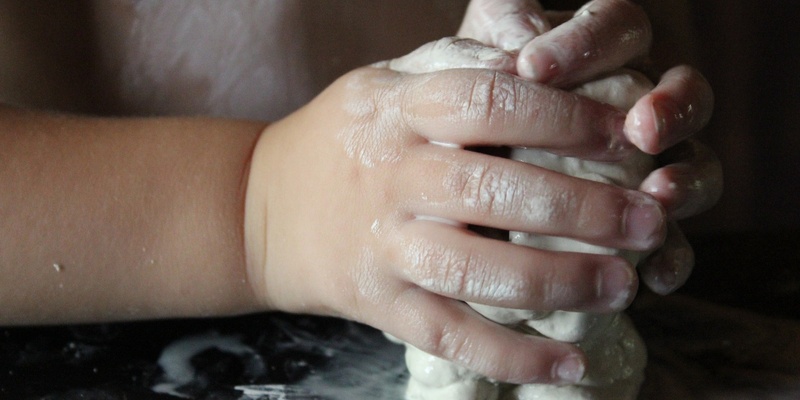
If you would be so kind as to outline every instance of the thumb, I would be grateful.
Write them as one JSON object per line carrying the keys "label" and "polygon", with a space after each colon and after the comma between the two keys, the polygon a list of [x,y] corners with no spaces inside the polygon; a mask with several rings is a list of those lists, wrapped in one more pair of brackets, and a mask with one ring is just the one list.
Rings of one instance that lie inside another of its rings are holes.
{"label": "thumb", "polygon": [[550,25],[540,4],[535,0],[472,0],[468,7],[463,21],[457,35],[461,37],[474,39],[491,46],[495,46],[506,51],[518,51],[532,39],[550,29]]}

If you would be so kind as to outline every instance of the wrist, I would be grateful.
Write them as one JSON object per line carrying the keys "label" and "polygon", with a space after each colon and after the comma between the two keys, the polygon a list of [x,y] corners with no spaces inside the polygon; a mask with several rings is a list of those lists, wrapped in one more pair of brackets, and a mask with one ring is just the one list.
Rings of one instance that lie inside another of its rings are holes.
{"label": "wrist", "polygon": [[323,226],[330,220],[330,215],[320,215],[320,199],[326,195],[325,182],[331,181],[330,177],[320,178],[316,172],[333,170],[321,166],[321,157],[313,150],[321,145],[307,135],[308,129],[302,122],[308,120],[307,116],[296,117],[292,115],[263,129],[256,143],[250,162],[244,209],[244,235],[246,267],[249,285],[259,308],[265,310],[301,313],[330,314],[324,294],[330,287],[332,269],[321,265],[332,256],[319,250],[326,247],[326,237],[319,237],[320,231],[331,232]]}
{"label": "wrist", "polygon": [[268,154],[272,139],[268,133],[269,125],[260,132],[246,169],[244,197],[244,218],[243,222],[245,266],[249,284],[259,308],[266,310],[272,310],[276,308],[268,298],[266,275],[267,245],[267,218],[269,186],[270,179],[269,172],[271,171],[270,162],[273,158]]}

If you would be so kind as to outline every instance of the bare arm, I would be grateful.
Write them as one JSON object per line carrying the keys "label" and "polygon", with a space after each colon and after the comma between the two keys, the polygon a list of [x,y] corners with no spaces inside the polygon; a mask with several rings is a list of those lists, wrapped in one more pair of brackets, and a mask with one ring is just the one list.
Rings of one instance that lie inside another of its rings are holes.
{"label": "bare arm", "polygon": [[258,123],[195,119],[107,119],[52,115],[0,107],[0,296],[0,324],[25,324],[209,315],[247,312],[256,306],[247,278],[242,233],[247,170],[254,143],[264,126]]}

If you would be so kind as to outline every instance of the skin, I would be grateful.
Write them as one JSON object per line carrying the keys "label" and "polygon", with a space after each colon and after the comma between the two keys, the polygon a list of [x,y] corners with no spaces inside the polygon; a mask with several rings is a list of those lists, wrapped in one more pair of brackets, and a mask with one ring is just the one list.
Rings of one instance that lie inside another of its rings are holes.
{"label": "skin", "polygon": [[[567,88],[587,79],[625,65],[640,65],[651,46],[652,28],[647,15],[630,1],[604,0],[589,2],[576,12],[579,18],[573,18],[570,12],[542,12],[539,3],[520,0],[512,3],[515,7],[507,7],[488,0],[471,2],[458,36],[471,37],[506,49],[518,51],[517,72],[521,77],[553,86]],[[702,129],[709,121],[714,102],[713,93],[707,81],[696,69],[686,65],[669,68],[660,75],[653,91],[639,100],[627,115],[623,131],[628,142],[646,153],[659,154],[664,166],[655,170],[640,186],[640,190],[655,196],[666,208],[670,219],[674,221],[698,214],[712,206],[722,193],[721,165],[712,150],[698,141],[686,138]],[[668,294],[680,287],[688,278],[694,263],[691,247],[675,223],[671,223],[665,245],[640,266],[643,282],[656,293]],[[501,34],[483,28],[496,21],[510,21],[502,25],[514,32]]]}
{"label": "skin", "polygon": [[[531,260],[549,259],[534,264],[560,266],[559,258],[576,256],[572,254],[525,254],[509,245],[476,238],[463,229],[415,217],[421,215],[502,229],[532,231],[578,238],[589,242],[641,250],[660,246],[665,230],[660,218],[654,226],[640,220],[629,231],[601,216],[627,214],[616,205],[649,204],[654,215],[663,213],[650,197],[606,187],[604,191],[561,177],[559,192],[575,190],[594,207],[587,229],[577,230],[577,220],[558,220],[551,226],[534,220],[527,226],[522,204],[481,204],[481,185],[507,179],[517,183],[504,198],[528,199],[514,191],[544,192],[534,184],[546,172],[460,150],[432,145],[431,141],[467,146],[484,145],[515,145],[550,148],[561,154],[613,160],[627,149],[611,146],[621,136],[641,135],[669,142],[682,133],[641,124],[625,132],[625,121],[653,105],[641,100],[627,116],[614,116],[615,112],[529,81],[503,74],[469,71],[432,73],[427,76],[399,75],[374,67],[356,71],[338,81],[300,112],[302,117],[285,119],[280,127],[273,126],[274,140],[280,141],[282,131],[312,138],[300,149],[314,160],[338,159],[346,163],[325,165],[319,180],[346,181],[351,193],[328,192],[329,205],[317,213],[305,213],[306,224],[295,239],[281,233],[280,248],[268,248],[277,239],[267,239],[265,293],[277,293],[281,303],[296,295],[284,268],[276,268],[279,279],[269,279],[270,265],[291,264],[300,271],[336,270],[336,265],[325,267],[324,260],[346,257],[357,270],[334,275],[294,273],[295,278],[307,284],[309,275],[320,277],[320,294],[325,286],[343,287],[347,297],[344,305],[321,301],[319,306],[358,311],[358,317],[433,354],[458,361],[483,374],[514,382],[540,381],[543,375],[559,381],[557,363],[582,357],[561,344],[528,339],[487,323],[454,299],[519,308],[551,309],[554,300],[536,297],[560,279],[574,279],[574,275],[540,271],[552,280],[544,281],[529,275]],[[515,280],[523,283],[533,298],[499,299],[469,296],[459,284],[437,287],[430,292],[423,290],[426,274],[409,274],[406,270],[441,268],[443,277],[461,275],[458,271],[479,268],[497,272],[486,280],[518,270]],[[305,241],[323,232],[351,232],[357,244],[380,239],[365,250],[347,241],[327,254],[308,253],[307,259],[297,259],[289,249],[304,246]],[[303,185],[289,192],[302,194],[283,201],[290,209],[278,208],[272,221],[293,216],[309,208],[301,199],[310,198],[316,188],[285,178],[280,187]],[[602,121],[577,131],[592,139],[573,139],[565,126],[582,126],[557,120],[560,113],[541,105],[538,95],[571,110],[574,121]],[[617,271],[613,286],[625,291],[633,284],[629,273],[617,273],[622,268],[580,255],[591,264],[578,264],[572,258],[563,265],[583,265],[583,271]],[[364,90],[380,96],[364,103],[384,106],[361,115],[337,107],[329,111],[322,103],[348,104]],[[296,165],[283,171],[313,174],[306,165],[291,164],[303,158],[283,146],[268,146],[283,152],[254,159],[277,160],[280,166]],[[671,101],[691,101],[695,99],[679,96],[689,91],[666,74],[653,93],[667,93]],[[475,190],[447,190],[442,194],[439,182],[450,180],[448,164],[458,165],[457,169],[471,176],[455,180]],[[711,91],[698,74],[686,81],[677,69],[682,81],[701,89],[691,95],[708,99]],[[569,303],[587,297],[573,281],[569,300],[557,300],[562,309],[574,309]],[[358,197],[377,196],[369,203],[380,207],[359,208],[353,215],[347,213]],[[347,226],[326,227],[318,221],[332,221],[329,212],[347,216]],[[528,122],[532,115],[555,115],[555,124],[533,124]],[[677,276],[691,267],[691,260],[670,258],[679,262]],[[564,203],[556,205],[556,214],[566,216],[575,214]],[[379,135],[387,119],[395,123],[390,135]],[[396,113],[389,103],[415,104]],[[519,357],[526,347],[539,354],[537,358]],[[392,176],[400,185],[368,186],[374,182],[388,182]],[[365,161],[353,156],[352,145],[358,154],[376,155]],[[296,300],[305,307],[314,302],[305,297]],[[437,177],[430,183],[419,180],[421,176]],[[673,243],[669,255],[684,247]],[[324,127],[318,126],[319,116],[326,115]],[[624,119],[615,132],[615,117]],[[406,182],[402,176],[414,176],[414,182]],[[636,230],[638,238],[623,238]],[[425,96],[433,86],[436,97]],[[323,143],[319,153],[308,151]],[[420,90],[418,81],[423,79],[426,90]],[[381,227],[376,235],[372,228],[376,223]],[[685,278],[679,275],[668,287]],[[650,185],[663,183],[652,177]],[[590,131],[600,125],[603,133]],[[332,141],[331,131],[340,132]],[[340,157],[325,156],[336,151]],[[364,259],[371,267],[364,271]],[[518,268],[515,260],[525,260]],[[285,191],[274,191],[279,198]],[[342,284],[336,277],[347,277]]]}
{"label": "skin", "polygon": [[0,179],[6,189],[0,199],[2,230],[0,265],[4,277],[0,300],[8,309],[2,318],[3,324],[40,324],[226,314],[255,309],[253,293],[248,284],[242,249],[243,201],[249,158],[264,123],[198,119],[102,119],[48,114],[4,107],[0,109],[0,158]]}
{"label": "skin", "polygon": [[[593,255],[547,253],[486,239],[440,220],[566,236],[606,246],[652,251],[666,242],[667,222],[675,209],[691,214],[710,206],[718,197],[718,163],[698,158],[696,151],[653,173],[650,186],[642,188],[654,195],[590,183],[477,152],[434,145],[431,141],[462,145],[543,147],[564,155],[615,160],[637,144],[650,153],[667,147],[701,128],[711,112],[704,100],[712,95],[701,76],[684,67],[669,75],[628,114],[559,90],[553,76],[543,79],[523,74],[525,61],[549,40],[575,40],[576,48],[609,42],[606,52],[623,61],[637,57],[613,41],[544,33],[534,3],[509,2],[537,30],[515,58],[518,75],[485,70],[454,70],[413,76],[380,65],[358,68],[339,79],[300,109],[264,128],[265,123],[185,118],[135,120],[55,116],[3,107],[0,179],[5,187],[25,187],[0,194],[4,324],[92,321],[178,316],[226,315],[266,309],[343,316],[378,327],[429,352],[458,362],[482,374],[509,382],[555,382],[577,380],[585,367],[583,353],[571,345],[521,335],[487,322],[460,301],[539,309],[610,310],[609,298],[635,294],[636,274],[622,259]],[[118,111],[226,114],[226,109],[214,108],[228,102],[201,103],[203,86],[181,86],[184,70],[163,68],[174,75],[163,86],[125,87],[135,81],[103,82],[141,103],[116,105]],[[487,279],[513,280],[527,289],[511,300],[468,291],[463,286],[425,287],[425,277],[437,271],[446,276],[457,268],[484,273]],[[101,61],[141,57],[140,70],[167,60],[169,41],[156,41],[153,52],[140,54],[124,47],[136,42],[103,43],[98,68],[112,78],[125,69]],[[644,14],[626,2],[596,1],[606,19],[587,27],[591,38],[608,38],[617,34],[614,15]],[[557,68],[562,83],[610,69],[605,61],[566,57]],[[681,278],[662,286],[664,293],[680,285],[687,264],[668,256],[653,276],[665,270]],[[694,106],[695,117],[672,121],[674,114],[658,117],[657,104],[672,104],[671,110]],[[574,193],[579,202],[569,205],[522,193]],[[546,220],[531,217],[526,209],[553,205],[553,217]],[[270,115],[270,105],[287,107],[283,97],[258,98]],[[466,13],[463,36],[474,36],[473,11]],[[634,37],[635,48],[649,48],[649,36]],[[496,184],[502,184],[508,203],[498,203]],[[100,14],[97,30],[114,29]],[[127,2],[108,3],[126,16]],[[595,293],[598,278],[612,293]],[[253,17],[253,31],[271,28]],[[647,18],[630,21],[646,32]],[[283,9],[289,21],[303,14]],[[575,290],[550,291],[546,288],[567,285]],[[493,10],[478,1],[471,10]],[[559,273],[559,268],[580,270],[580,274]],[[153,260],[158,268],[136,268]],[[98,209],[98,218],[82,213]]]}

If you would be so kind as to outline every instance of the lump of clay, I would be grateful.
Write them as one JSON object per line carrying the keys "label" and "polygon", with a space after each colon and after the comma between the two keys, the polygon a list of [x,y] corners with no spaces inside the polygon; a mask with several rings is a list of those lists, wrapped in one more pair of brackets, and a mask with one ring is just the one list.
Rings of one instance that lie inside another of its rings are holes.
{"label": "lump of clay", "polygon": [[[477,311],[493,321],[530,334],[544,336],[557,340],[575,343],[585,351],[589,360],[586,376],[579,384],[562,386],[541,384],[512,385],[495,382],[448,361],[429,355],[410,345],[406,349],[406,362],[411,374],[406,394],[407,400],[546,400],[550,399],[593,400],[632,400],[636,398],[644,375],[647,351],[629,319],[624,314],[592,314],[562,311],[548,312],[508,309],[476,304],[469,304]],[[644,153],[636,153],[618,162],[595,162],[559,156],[537,149],[514,149],[511,158],[574,176],[633,189],[637,187],[653,168],[653,160]],[[624,110],[630,109],[638,99],[652,89],[652,84],[643,76],[633,71],[621,70],[575,89],[575,93],[603,102]],[[554,237],[511,231],[510,239],[513,243],[550,250],[606,254],[623,256],[635,266],[642,254],[601,247],[566,238]],[[474,48],[455,58],[458,62],[450,68],[463,67],[486,68],[486,59],[476,59],[472,67],[469,62],[470,55],[479,54]],[[414,73],[448,68],[448,60],[440,60],[433,68],[429,62],[418,71],[403,71]],[[408,65],[415,65],[409,58],[413,53],[402,60]],[[450,51],[458,51],[458,46],[443,46]],[[461,43],[463,47],[470,47],[470,43]]]}

